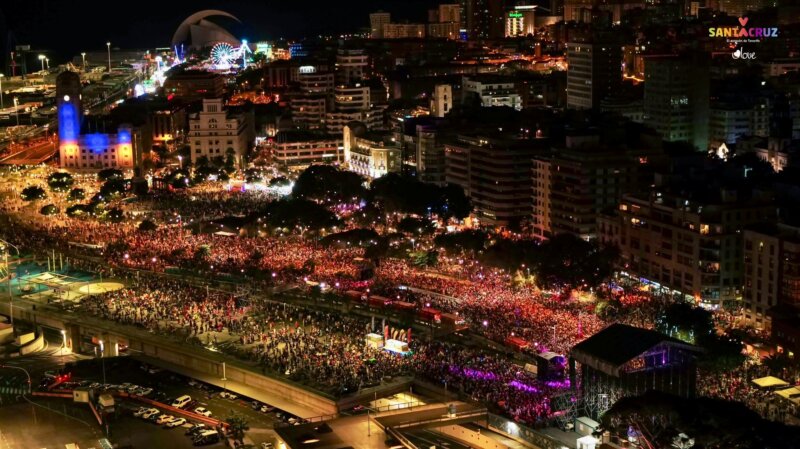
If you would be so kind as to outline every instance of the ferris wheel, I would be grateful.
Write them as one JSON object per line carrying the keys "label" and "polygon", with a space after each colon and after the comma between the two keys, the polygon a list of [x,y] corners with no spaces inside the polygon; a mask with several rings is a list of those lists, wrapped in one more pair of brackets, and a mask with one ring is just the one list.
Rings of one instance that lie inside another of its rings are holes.
{"label": "ferris wheel", "polygon": [[231,44],[224,42],[220,42],[214,45],[211,50],[210,55],[211,60],[216,67],[227,68],[237,63],[240,58],[243,66],[244,64],[244,59],[249,51],[250,51],[247,45],[247,41],[243,41],[241,46],[237,47],[233,47]]}

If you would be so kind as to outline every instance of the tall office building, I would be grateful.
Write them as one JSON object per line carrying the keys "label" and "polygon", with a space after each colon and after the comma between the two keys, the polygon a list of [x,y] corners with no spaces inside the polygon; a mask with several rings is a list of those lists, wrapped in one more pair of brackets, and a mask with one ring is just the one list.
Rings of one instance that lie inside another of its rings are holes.
{"label": "tall office building", "polygon": [[644,122],[654,129],[667,141],[688,141],[701,151],[705,151],[708,147],[709,113],[709,70],[701,58],[696,59],[672,56],[654,56],[645,58],[644,108]]}
{"label": "tall office building", "polygon": [[567,44],[568,73],[567,78],[567,108],[584,109],[598,108],[601,101],[615,93],[621,85],[622,77],[621,67],[622,57],[622,47],[611,38],[595,38],[592,42],[571,42]]}
{"label": "tall office building", "polygon": [[377,11],[379,12],[371,13],[370,16],[371,38],[376,39],[380,39],[384,37],[384,25],[391,23],[391,16],[389,12]]}
{"label": "tall office building", "polygon": [[457,4],[440,4],[438,10],[438,23],[454,23],[461,24],[461,5],[456,3]]}

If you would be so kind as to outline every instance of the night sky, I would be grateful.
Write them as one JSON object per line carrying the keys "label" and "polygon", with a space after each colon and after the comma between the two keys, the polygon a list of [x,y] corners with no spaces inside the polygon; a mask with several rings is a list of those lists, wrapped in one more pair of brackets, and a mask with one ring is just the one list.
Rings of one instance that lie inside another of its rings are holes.
{"label": "night sky", "polygon": [[243,24],[228,26],[234,34],[252,41],[282,37],[294,38],[317,34],[350,32],[369,25],[368,13],[381,9],[388,11],[401,20],[427,20],[427,9],[445,1],[431,0],[226,0],[0,0],[0,47],[3,51],[0,64],[15,44],[29,44],[36,50],[46,49],[53,60],[62,61],[83,51],[102,50],[109,39],[118,48],[147,48],[168,45],[175,30],[181,22],[192,13],[205,9],[221,9],[238,17]]}

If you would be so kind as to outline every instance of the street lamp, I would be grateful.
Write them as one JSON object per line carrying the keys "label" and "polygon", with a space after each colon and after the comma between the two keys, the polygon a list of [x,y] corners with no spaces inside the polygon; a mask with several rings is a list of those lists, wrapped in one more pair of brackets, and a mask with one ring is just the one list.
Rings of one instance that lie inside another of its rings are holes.
{"label": "street lamp", "polygon": [[81,53],[82,59],[82,68],[85,73],[86,70],[86,53],[84,52]]}
{"label": "street lamp", "polygon": [[46,64],[46,68],[49,72],[49,58],[46,57],[45,60]]}
{"label": "street lamp", "polygon": [[18,102],[18,98],[16,97],[14,97],[13,101],[15,109],[16,121],[16,125],[19,126],[19,115]]}
{"label": "street lamp", "polygon": [[39,54],[38,57],[39,61],[40,59],[41,66],[41,70],[44,71],[45,69],[45,65],[44,67],[45,62],[45,58],[46,58],[44,54]]}
{"label": "street lamp", "polygon": [[111,45],[110,41],[108,42],[106,42],[107,47],[108,61],[108,70],[110,73],[111,69],[111,60],[110,45]]}
{"label": "street lamp", "polygon": [[66,331],[62,329],[60,332],[62,336],[61,356],[62,367],[64,365],[64,361],[63,359],[64,353],[64,349],[66,346]]}
{"label": "street lamp", "polygon": [[180,155],[178,155],[179,163],[179,167],[182,171],[182,156]]}
{"label": "street lamp", "polygon": [[103,340],[99,340],[100,352],[101,363],[102,369],[103,383],[105,386],[106,382],[106,377],[104,363],[104,344]]}
{"label": "street lamp", "polygon": [[0,73],[0,109],[3,109],[4,105],[3,100],[2,79],[4,76],[4,74]]}

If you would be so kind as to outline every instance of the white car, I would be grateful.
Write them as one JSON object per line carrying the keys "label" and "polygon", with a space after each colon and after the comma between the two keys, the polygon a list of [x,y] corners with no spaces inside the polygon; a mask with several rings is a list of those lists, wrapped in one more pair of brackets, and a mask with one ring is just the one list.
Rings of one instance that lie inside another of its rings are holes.
{"label": "white car", "polygon": [[132,392],[132,393],[140,396],[148,396],[153,393],[153,389],[148,387],[139,387]]}
{"label": "white car", "polygon": [[228,399],[233,400],[237,399],[239,397],[237,395],[226,391],[224,391],[220,393],[220,397]]}
{"label": "white car", "polygon": [[144,412],[141,416],[141,417],[145,419],[149,419],[154,416],[158,414],[160,412],[159,410],[155,408],[151,408]]}
{"label": "white car", "polygon": [[175,418],[175,417],[171,415],[167,415],[166,414],[159,416],[160,417],[156,420],[156,424],[160,425],[169,423],[170,422],[176,419]]}
{"label": "white car", "polygon": [[133,416],[138,417],[140,417],[148,411],[149,409],[145,407],[140,407],[140,408],[135,411],[134,410]]}
{"label": "white car", "polygon": [[183,425],[188,421],[184,418],[178,418],[171,421],[166,424],[166,427],[171,428],[173,428],[178,427]]}
{"label": "white car", "polygon": [[195,413],[208,417],[210,417],[212,413],[207,409],[203,407],[199,407],[195,409],[194,408],[194,413]]}

